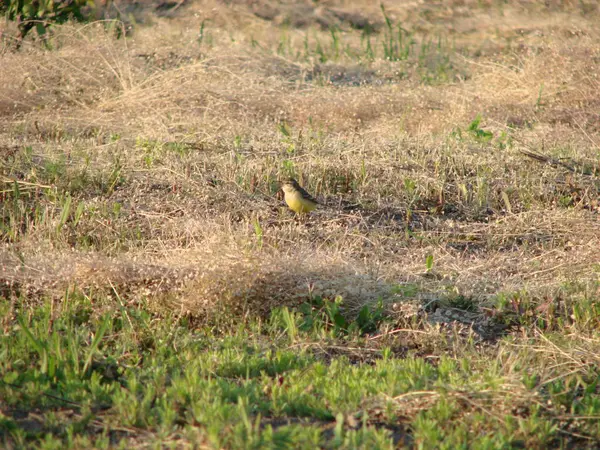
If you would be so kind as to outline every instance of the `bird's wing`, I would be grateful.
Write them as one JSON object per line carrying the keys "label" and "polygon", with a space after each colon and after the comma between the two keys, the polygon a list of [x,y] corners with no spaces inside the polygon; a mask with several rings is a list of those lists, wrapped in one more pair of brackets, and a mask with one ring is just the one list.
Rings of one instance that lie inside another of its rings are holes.
{"label": "bird's wing", "polygon": [[301,194],[303,198],[308,200],[317,204],[319,204],[320,203],[305,190],[302,187],[298,186],[297,188]]}

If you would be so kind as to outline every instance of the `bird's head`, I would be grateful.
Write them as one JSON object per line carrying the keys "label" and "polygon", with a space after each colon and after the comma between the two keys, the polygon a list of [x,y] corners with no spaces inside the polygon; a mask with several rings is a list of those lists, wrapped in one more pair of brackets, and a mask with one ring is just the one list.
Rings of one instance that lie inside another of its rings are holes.
{"label": "bird's head", "polygon": [[298,189],[299,186],[296,180],[292,178],[286,178],[281,181],[281,189],[285,192],[292,192]]}

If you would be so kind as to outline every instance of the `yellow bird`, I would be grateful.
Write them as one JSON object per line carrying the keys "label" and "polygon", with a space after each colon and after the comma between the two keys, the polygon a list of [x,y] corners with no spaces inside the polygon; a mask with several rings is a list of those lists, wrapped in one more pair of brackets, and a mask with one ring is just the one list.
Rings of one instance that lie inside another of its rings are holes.
{"label": "yellow bird", "polygon": [[319,203],[307,192],[299,185],[295,179],[291,178],[282,181],[282,189],[284,193],[284,200],[290,209],[299,214],[309,213],[315,209]]}

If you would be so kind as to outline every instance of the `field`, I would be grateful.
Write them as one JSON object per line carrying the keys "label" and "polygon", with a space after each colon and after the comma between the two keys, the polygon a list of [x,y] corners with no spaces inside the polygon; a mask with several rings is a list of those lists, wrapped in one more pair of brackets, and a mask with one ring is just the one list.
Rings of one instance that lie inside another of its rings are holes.
{"label": "field", "polygon": [[[95,22],[54,25],[43,40],[32,31],[18,46],[15,23],[0,22],[0,444],[4,448],[313,448],[527,449],[600,447],[600,74],[600,8],[595,1],[449,0],[426,2],[204,0],[172,2],[110,2]],[[297,217],[284,205],[278,181],[293,175],[322,205],[308,217]]]}

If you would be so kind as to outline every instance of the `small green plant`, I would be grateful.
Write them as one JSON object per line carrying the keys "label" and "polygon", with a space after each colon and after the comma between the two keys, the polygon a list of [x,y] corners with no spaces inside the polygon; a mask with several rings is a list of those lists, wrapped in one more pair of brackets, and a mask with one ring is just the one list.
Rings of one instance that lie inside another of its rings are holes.
{"label": "small green plant", "polygon": [[189,155],[191,151],[192,147],[186,143],[180,142],[165,142],[163,145],[164,152],[169,153],[173,153],[179,156],[183,157]]}
{"label": "small green plant", "polygon": [[115,188],[121,184],[124,180],[124,177],[122,173],[123,168],[119,157],[116,157],[113,161],[112,168],[109,176],[107,182],[103,186],[103,190],[108,197],[113,192]]}
{"label": "small green plant", "polygon": [[298,309],[301,314],[301,321],[298,328],[304,332],[315,331],[329,333],[336,337],[345,334],[348,330],[348,323],[341,311],[341,306],[344,300],[339,296],[332,300],[318,296],[314,296],[307,302],[302,304]]}
{"label": "small green plant", "polygon": [[480,127],[480,124],[482,119],[481,115],[478,114],[474,120],[468,125],[467,131],[478,141],[484,143],[491,141],[493,137],[493,132],[485,130]]}
{"label": "small green plant", "polygon": [[350,332],[354,332],[361,334],[370,333],[376,331],[379,326],[385,319],[385,315],[382,301],[380,300],[374,308],[364,305],[359,312],[359,313],[354,322],[351,322],[349,329]]}
{"label": "small green plant", "polygon": [[412,207],[419,199],[419,195],[417,187],[417,184],[415,180],[408,178],[404,178],[404,189],[406,193],[409,205]]}
{"label": "small green plant", "polygon": [[53,160],[44,161],[42,168],[41,175],[45,181],[52,184],[61,182],[62,179],[65,178],[67,167],[66,157],[64,154]]}
{"label": "small green plant", "polygon": [[205,37],[205,30],[206,20],[203,20],[201,23],[197,39],[197,42],[199,46],[203,44],[202,43]]}
{"label": "small green plant", "polygon": [[[324,48],[321,44],[318,38],[315,38],[316,43],[315,52],[318,56],[318,59],[320,63],[326,63],[329,59],[327,54]],[[323,79],[321,78],[320,80],[322,85],[323,83]]]}
{"label": "small green plant", "polygon": [[477,302],[473,299],[469,297],[454,292],[444,299],[444,303],[453,308],[458,309],[465,311],[470,311],[474,312],[478,309]]}
{"label": "small green plant", "polygon": [[293,156],[297,149],[295,140],[292,134],[292,129],[286,122],[282,122],[277,125],[279,131],[282,136],[281,141],[286,147],[286,152],[288,156]]}
{"label": "small green plant", "polygon": [[426,263],[426,272],[431,272],[431,271],[433,268],[434,263],[434,259],[433,255],[427,255],[425,265]]}
{"label": "small green plant", "polygon": [[336,337],[340,337],[348,335],[363,334],[374,331],[385,318],[382,302],[378,302],[373,308],[368,305],[364,305],[353,319],[347,319],[343,313],[343,301],[342,297],[338,296],[333,300],[319,296],[314,296],[309,301],[302,304],[298,309],[299,315],[297,328],[301,331],[320,334],[324,333]]}
{"label": "small green plant", "polygon": [[286,176],[291,177],[295,177],[296,173],[295,166],[293,161],[288,159],[284,159],[281,164],[281,172]]}
{"label": "small green plant", "polygon": [[536,112],[541,110],[544,105],[542,99],[544,87],[544,85],[545,84],[541,83],[538,91],[538,96],[536,101],[535,108]]}
{"label": "small green plant", "polygon": [[512,139],[510,135],[505,131],[501,131],[500,135],[498,136],[496,140],[496,144],[500,150],[503,150],[508,149],[512,147]]}
{"label": "small green plant", "polygon": [[399,284],[392,287],[392,292],[406,298],[414,298],[418,294],[419,290],[419,286],[415,284],[410,283],[406,284]]}
{"label": "small green plant", "polygon": [[242,136],[238,135],[236,135],[234,139],[234,141],[233,145],[234,149],[238,150],[242,148]]}
{"label": "small green plant", "polygon": [[371,29],[365,29],[361,35],[361,44],[362,52],[364,56],[367,61],[373,61],[375,57],[375,53],[372,46],[371,41]]}
{"label": "small green plant", "polygon": [[292,44],[290,35],[286,26],[282,30],[279,40],[277,48],[277,54],[284,57],[293,55],[292,50]]}
{"label": "small green plant", "polygon": [[383,3],[381,3],[380,6],[385,22],[383,45],[384,59],[391,61],[396,61],[405,60],[409,57],[414,41],[410,33],[399,25],[395,26],[385,10]]}
{"label": "small green plant", "polygon": [[331,46],[332,58],[334,60],[338,60],[340,56],[340,47],[341,49],[340,40],[340,33],[338,28],[336,27],[330,27],[330,32],[332,40]]}
{"label": "small green plant", "polygon": [[72,198],[68,193],[64,199],[61,210],[59,221],[57,227],[57,235],[66,223],[70,216],[71,210]]}

